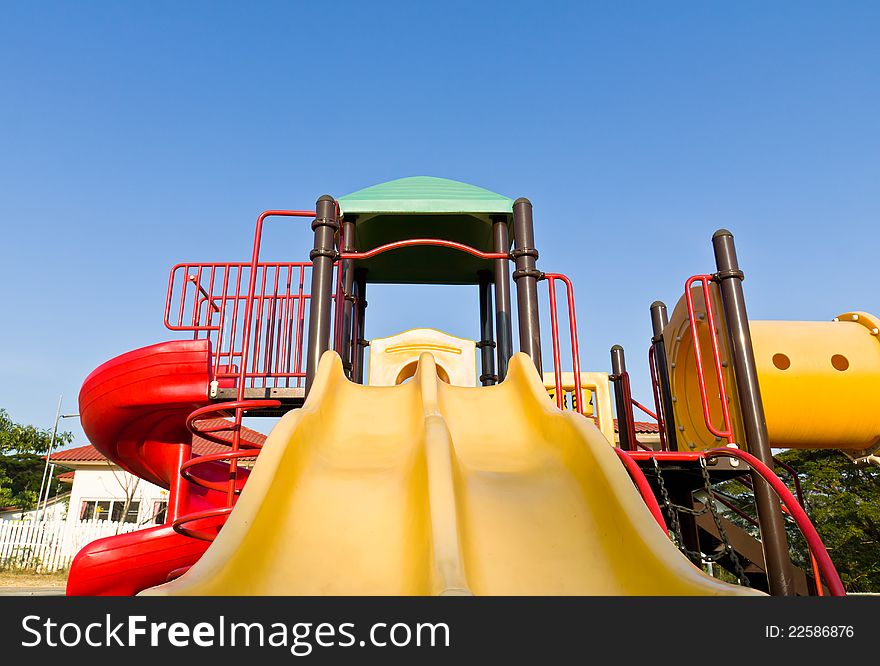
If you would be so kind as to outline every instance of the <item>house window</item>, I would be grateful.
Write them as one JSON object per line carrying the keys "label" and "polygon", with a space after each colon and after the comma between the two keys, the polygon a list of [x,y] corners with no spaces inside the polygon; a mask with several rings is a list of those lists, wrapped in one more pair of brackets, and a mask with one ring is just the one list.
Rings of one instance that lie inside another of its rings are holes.
{"label": "house window", "polygon": [[83,501],[80,514],[80,520],[85,521],[93,520],[94,518],[96,501]]}
{"label": "house window", "polygon": [[167,509],[168,501],[155,501],[153,504],[153,514],[154,518],[153,520],[154,524],[160,525],[165,523],[167,514]]}
{"label": "house window", "polygon": [[108,500],[104,501],[94,500],[88,500],[82,502],[80,514],[80,520],[85,521],[89,521],[93,520],[104,521],[110,520],[116,522],[136,523],[138,517],[140,506],[140,501],[131,501],[124,517],[123,512],[125,508],[125,500]]}

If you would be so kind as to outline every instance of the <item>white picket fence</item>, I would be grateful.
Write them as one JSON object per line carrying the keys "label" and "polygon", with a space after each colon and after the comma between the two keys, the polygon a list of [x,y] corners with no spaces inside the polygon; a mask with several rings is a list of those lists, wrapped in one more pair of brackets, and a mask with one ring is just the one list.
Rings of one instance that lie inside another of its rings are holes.
{"label": "white picket fence", "polygon": [[133,531],[138,528],[138,524],[107,521],[95,521],[81,522],[61,520],[35,521],[0,521],[0,570],[24,570],[48,573],[66,569],[81,548],[92,541],[104,537]]}

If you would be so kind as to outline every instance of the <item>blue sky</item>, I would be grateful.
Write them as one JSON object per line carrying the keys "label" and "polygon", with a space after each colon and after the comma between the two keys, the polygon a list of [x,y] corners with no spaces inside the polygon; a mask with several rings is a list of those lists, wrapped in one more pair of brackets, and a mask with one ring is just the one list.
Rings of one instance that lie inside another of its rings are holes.
{"label": "blue sky", "polygon": [[[72,413],[82,379],[99,363],[132,348],[175,337],[161,325],[167,270],[180,260],[247,259],[255,215],[269,207],[307,208],[324,192],[339,196],[371,184],[409,175],[435,175],[473,183],[510,196],[528,196],[534,205],[541,268],[570,274],[577,288],[583,366],[607,370],[612,343],[627,347],[637,398],[650,400],[644,356],[649,336],[648,304],[658,298],[674,304],[688,275],[713,269],[710,236],[718,226],[734,230],[744,271],[747,301],[752,318],[827,319],[850,309],[880,312],[876,272],[880,210],[880,4],[799,2],[439,3],[5,2],[0,22],[0,202],[3,322],[0,332],[0,404],[17,420],[50,427],[59,392]],[[390,334],[414,325],[437,326],[457,335],[476,336],[476,313],[462,308],[460,290],[375,289],[371,300],[368,336]],[[276,223],[267,233],[268,257],[302,260],[310,244],[307,225]]]}

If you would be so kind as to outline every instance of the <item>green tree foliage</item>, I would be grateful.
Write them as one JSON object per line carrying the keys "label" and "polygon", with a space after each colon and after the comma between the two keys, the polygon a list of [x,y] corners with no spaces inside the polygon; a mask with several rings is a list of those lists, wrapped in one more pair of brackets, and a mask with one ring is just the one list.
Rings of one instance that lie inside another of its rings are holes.
{"label": "green tree foliage", "polygon": [[789,450],[777,456],[797,471],[802,485],[807,511],[837,568],[847,590],[857,592],[880,592],[880,467],[873,465],[857,465],[842,453],[832,450]]}
{"label": "green tree foliage", "polygon": [[[797,471],[804,497],[807,513],[822,538],[847,590],[853,592],[880,592],[880,467],[873,465],[857,465],[841,452],[834,450],[792,450],[784,452],[776,457]],[[787,520],[787,529],[793,563],[811,573],[811,565],[805,541],[793,521]],[[754,517],[755,513],[751,491],[736,481],[720,484],[718,488],[741,509]],[[731,512],[730,519],[757,537],[758,529]],[[790,488],[795,490],[791,480],[780,467],[777,471]]]}
{"label": "green tree foliage", "polygon": [[[52,434],[51,429],[39,429],[34,426],[15,423],[4,409],[0,409],[0,507],[12,506],[27,510],[36,506],[44,468],[44,455],[49,450]],[[55,448],[70,443],[74,436],[69,432],[58,432],[55,437]]]}
{"label": "green tree foliage", "polygon": [[[45,454],[49,449],[52,436],[52,429],[40,429],[34,426],[15,423],[4,409],[0,409],[0,454],[21,453]],[[54,447],[59,447],[71,442],[73,438],[72,432],[57,432],[55,439]]]}

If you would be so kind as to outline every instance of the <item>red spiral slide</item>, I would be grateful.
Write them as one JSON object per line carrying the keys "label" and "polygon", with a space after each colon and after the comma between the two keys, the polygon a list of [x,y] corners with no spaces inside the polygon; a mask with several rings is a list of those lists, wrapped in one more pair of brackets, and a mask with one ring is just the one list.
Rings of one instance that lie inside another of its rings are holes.
{"label": "red spiral slide", "polygon": [[[182,480],[179,473],[180,465],[192,456],[192,433],[186,428],[186,419],[194,410],[208,404],[208,390],[212,379],[210,343],[206,340],[164,342],[125,353],[101,365],[90,374],[83,384],[79,399],[82,426],[91,443],[103,454],[129,472],[169,490],[167,524],[96,540],[82,549],[72,563],[67,585],[67,595],[130,595],[168,580],[170,576],[191,566],[209,546],[208,542],[177,534],[170,524],[179,515],[225,505],[226,495],[190,484]],[[204,465],[201,473],[226,480],[229,466],[218,462]],[[202,525],[202,529],[218,527],[215,520],[213,525]]]}

